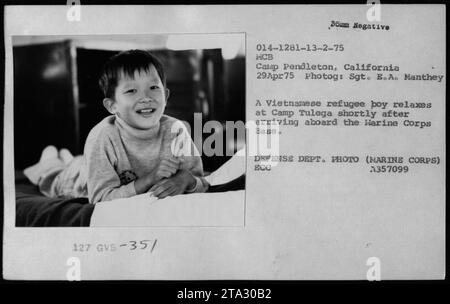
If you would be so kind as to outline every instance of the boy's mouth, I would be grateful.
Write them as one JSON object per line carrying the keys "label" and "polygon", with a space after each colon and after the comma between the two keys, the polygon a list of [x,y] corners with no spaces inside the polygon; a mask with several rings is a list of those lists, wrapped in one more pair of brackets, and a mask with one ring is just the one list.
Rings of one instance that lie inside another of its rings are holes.
{"label": "boy's mouth", "polygon": [[153,108],[146,108],[144,109],[140,109],[135,112],[137,113],[144,116],[149,116],[155,112],[157,110]]}

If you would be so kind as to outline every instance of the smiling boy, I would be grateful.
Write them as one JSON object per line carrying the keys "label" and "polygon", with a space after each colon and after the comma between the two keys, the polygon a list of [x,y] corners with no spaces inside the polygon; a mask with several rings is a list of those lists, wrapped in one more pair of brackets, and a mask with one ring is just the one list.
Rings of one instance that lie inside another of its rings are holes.
{"label": "smiling boy", "polygon": [[169,92],[166,86],[166,78],[161,62],[149,52],[141,50],[130,50],[118,54],[110,58],[104,66],[100,75],[99,84],[104,94],[103,105],[112,115],[105,118],[92,129],[88,135],[84,149],[84,155],[73,157],[68,150],[63,149],[58,152],[55,146],[49,146],[44,149],[38,163],[25,169],[24,173],[32,183],[36,184],[44,195],[51,197],[65,196],[70,197],[88,197],[91,203],[129,197],[148,192],[159,198],[185,193],[204,192],[208,189],[209,185],[203,177],[203,168],[200,156],[184,124],[180,121],[164,114]]}
{"label": "smiling boy", "polygon": [[[105,65],[102,71],[99,83],[104,95],[103,105],[112,115],[105,118],[91,130],[86,141],[84,153],[86,161],[87,189],[90,202],[94,203],[119,198],[130,197],[134,195],[149,192],[160,198],[185,193],[206,191],[209,184],[202,178],[203,170],[200,156],[185,127],[179,120],[163,114],[170,91],[166,87],[166,79],[162,65],[158,59],[148,52],[140,50],[131,50],[114,55]],[[188,146],[193,155],[186,155],[179,152]],[[173,130],[179,130],[174,135]]]}

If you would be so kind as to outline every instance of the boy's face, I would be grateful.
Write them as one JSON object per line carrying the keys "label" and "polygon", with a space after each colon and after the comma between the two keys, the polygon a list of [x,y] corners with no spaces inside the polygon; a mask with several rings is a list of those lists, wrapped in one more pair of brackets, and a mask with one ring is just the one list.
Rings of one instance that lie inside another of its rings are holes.
{"label": "boy's face", "polygon": [[164,86],[154,66],[151,65],[148,72],[142,71],[135,71],[133,79],[123,75],[118,82],[113,99],[105,98],[104,105],[110,113],[118,115],[122,119],[129,125],[135,128],[143,130],[149,129],[156,126],[164,112],[166,104],[168,92]]}

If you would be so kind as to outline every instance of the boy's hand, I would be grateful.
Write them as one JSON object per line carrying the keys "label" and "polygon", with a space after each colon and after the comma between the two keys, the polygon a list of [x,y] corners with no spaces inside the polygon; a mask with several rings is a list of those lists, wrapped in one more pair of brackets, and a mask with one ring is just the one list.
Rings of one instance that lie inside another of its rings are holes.
{"label": "boy's hand", "polygon": [[185,170],[181,170],[170,178],[165,178],[155,184],[150,188],[149,192],[153,192],[153,195],[159,198],[164,198],[168,196],[172,196],[184,193],[186,189],[191,189],[194,185],[196,181],[190,172]]}
{"label": "boy's hand", "polygon": [[155,170],[142,178],[137,179],[134,184],[136,193],[139,194],[147,192],[150,186],[165,178],[167,178],[171,176],[177,172],[179,168],[180,161],[176,158],[170,159],[163,159]]}
{"label": "boy's hand", "polygon": [[177,158],[173,158],[169,159],[163,159],[160,163],[158,167],[156,169],[153,174],[153,181],[156,182],[164,178],[168,178],[170,177],[178,171],[180,162]]}

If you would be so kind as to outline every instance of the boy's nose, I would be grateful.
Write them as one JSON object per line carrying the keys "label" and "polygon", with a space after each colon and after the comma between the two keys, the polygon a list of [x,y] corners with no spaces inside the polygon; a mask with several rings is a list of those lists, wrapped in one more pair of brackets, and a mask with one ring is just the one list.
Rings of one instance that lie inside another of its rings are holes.
{"label": "boy's nose", "polygon": [[149,102],[153,101],[153,98],[149,95],[151,94],[142,94],[144,95],[140,96],[139,101],[142,102]]}
{"label": "boy's nose", "polygon": [[151,98],[147,96],[142,96],[144,97],[141,97],[139,101],[142,102],[149,102],[153,100]]}
{"label": "boy's nose", "polygon": [[148,102],[153,100],[152,94],[150,90],[148,90],[144,92],[143,91],[140,97],[140,100],[143,101],[148,101]]}

